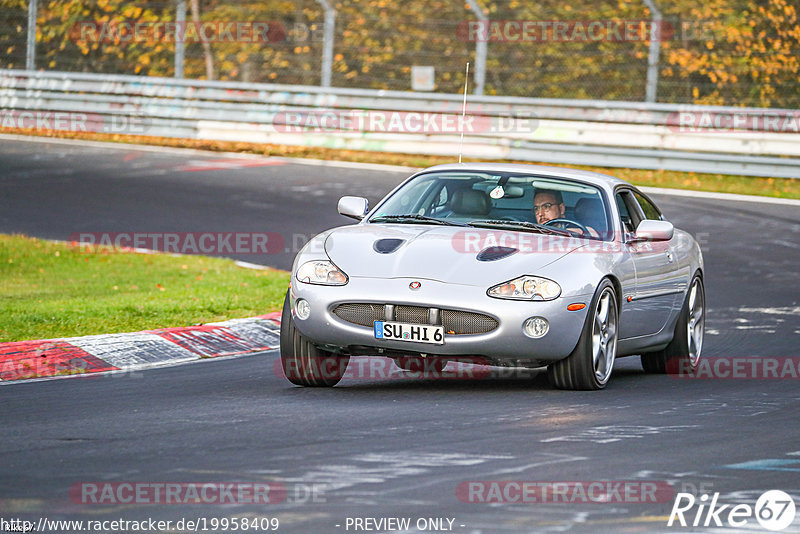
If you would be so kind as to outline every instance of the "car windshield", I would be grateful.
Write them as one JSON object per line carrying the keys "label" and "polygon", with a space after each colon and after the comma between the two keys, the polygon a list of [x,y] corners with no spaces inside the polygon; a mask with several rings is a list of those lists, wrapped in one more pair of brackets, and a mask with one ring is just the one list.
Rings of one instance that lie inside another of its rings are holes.
{"label": "car windshield", "polygon": [[513,173],[498,173],[469,171],[425,173],[406,183],[385,201],[369,219],[370,223],[435,224],[463,225],[578,236],[594,239],[610,239],[610,216],[603,196],[598,187],[565,179]]}

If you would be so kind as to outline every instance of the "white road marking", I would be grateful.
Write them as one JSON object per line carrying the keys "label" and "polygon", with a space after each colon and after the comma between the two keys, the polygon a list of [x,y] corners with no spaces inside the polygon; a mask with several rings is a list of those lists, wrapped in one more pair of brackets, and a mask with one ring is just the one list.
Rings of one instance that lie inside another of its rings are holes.
{"label": "white road marking", "polygon": [[267,266],[236,260],[235,263],[237,266],[249,269],[262,270],[269,270],[273,268]]}
{"label": "white road marking", "polygon": [[790,242],[782,240],[775,240],[777,241],[773,241],[773,243],[791,248],[798,249],[800,249],[800,245]]}
{"label": "white road marking", "polygon": [[771,326],[765,325],[740,325],[735,327],[735,329],[740,330],[758,330],[762,331],[766,333],[774,334],[776,332]]}
{"label": "white road marking", "polygon": [[576,442],[588,442],[602,444],[611,443],[631,438],[639,439],[649,435],[657,435],[663,432],[668,432],[685,431],[692,428],[696,428],[698,425],[654,426],[632,425],[610,425],[608,426],[598,426],[575,433],[546,439],[540,441],[544,443],[565,441]]}
{"label": "white road marking", "polygon": [[774,315],[789,315],[800,316],[800,306],[795,306],[793,307],[780,307],[762,308],[740,307],[738,312],[745,313],[754,313]]}

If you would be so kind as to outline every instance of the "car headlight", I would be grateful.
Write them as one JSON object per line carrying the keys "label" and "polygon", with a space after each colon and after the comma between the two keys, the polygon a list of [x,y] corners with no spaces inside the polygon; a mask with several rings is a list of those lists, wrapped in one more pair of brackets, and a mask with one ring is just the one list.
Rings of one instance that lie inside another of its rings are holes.
{"label": "car headlight", "polygon": [[491,297],[509,299],[544,301],[552,300],[558,297],[561,292],[561,287],[554,281],[544,278],[526,275],[497,285],[490,288],[486,293]]}
{"label": "car headlight", "polygon": [[296,277],[298,281],[306,283],[314,284],[338,286],[347,284],[348,280],[347,275],[343,272],[330,261],[318,260],[320,261],[310,261],[305,263],[297,270]]}

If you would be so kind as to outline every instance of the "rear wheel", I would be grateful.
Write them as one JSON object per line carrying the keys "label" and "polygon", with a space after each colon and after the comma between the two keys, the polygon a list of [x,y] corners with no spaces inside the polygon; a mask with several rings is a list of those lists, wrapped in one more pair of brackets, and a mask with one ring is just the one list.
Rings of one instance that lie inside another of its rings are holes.
{"label": "rear wheel", "polygon": [[669,345],[663,350],[640,355],[643,369],[649,373],[666,373],[675,374],[692,373],[698,368],[703,344],[705,316],[705,299],[704,288],[702,279],[698,273],[693,278],[676,325],[673,338]]}
{"label": "rear wheel", "polygon": [[618,305],[614,286],[608,279],[604,279],[595,293],[580,338],[573,352],[566,358],[548,366],[548,378],[551,384],[560,389],[581,390],[597,390],[605,387],[611,375],[616,355],[618,319]]}
{"label": "rear wheel", "polygon": [[349,356],[339,356],[320,349],[299,333],[294,325],[291,310],[290,296],[287,292],[282,313],[280,343],[282,367],[285,375],[289,381],[296,385],[316,387],[331,387],[338,383],[343,376],[349,361]]}

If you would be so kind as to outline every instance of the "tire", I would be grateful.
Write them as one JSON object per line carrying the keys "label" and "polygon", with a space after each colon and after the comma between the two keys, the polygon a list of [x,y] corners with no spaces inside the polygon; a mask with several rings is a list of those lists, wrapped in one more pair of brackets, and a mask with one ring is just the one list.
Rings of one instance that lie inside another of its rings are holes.
{"label": "tire", "polygon": [[640,355],[643,369],[648,373],[665,374],[690,374],[697,370],[701,356],[704,334],[705,312],[705,297],[703,281],[699,273],[696,273],[692,280],[675,327],[673,339],[665,349]]}
{"label": "tire", "polygon": [[555,388],[573,390],[596,390],[603,389],[610,378],[616,356],[618,323],[619,319],[618,302],[614,285],[607,279],[603,279],[593,297],[577,346],[568,357],[548,366],[547,371],[549,381]]}
{"label": "tire", "polygon": [[287,379],[295,385],[313,387],[331,387],[337,384],[343,376],[349,361],[349,356],[339,356],[319,349],[297,331],[293,322],[289,292],[287,293],[282,312],[280,342],[281,361],[284,373]]}
{"label": "tire", "polygon": [[419,356],[405,356],[394,359],[394,363],[402,370],[418,373],[422,373],[423,376],[438,375],[443,371],[447,364],[447,359],[434,356],[429,356],[424,358]]}

